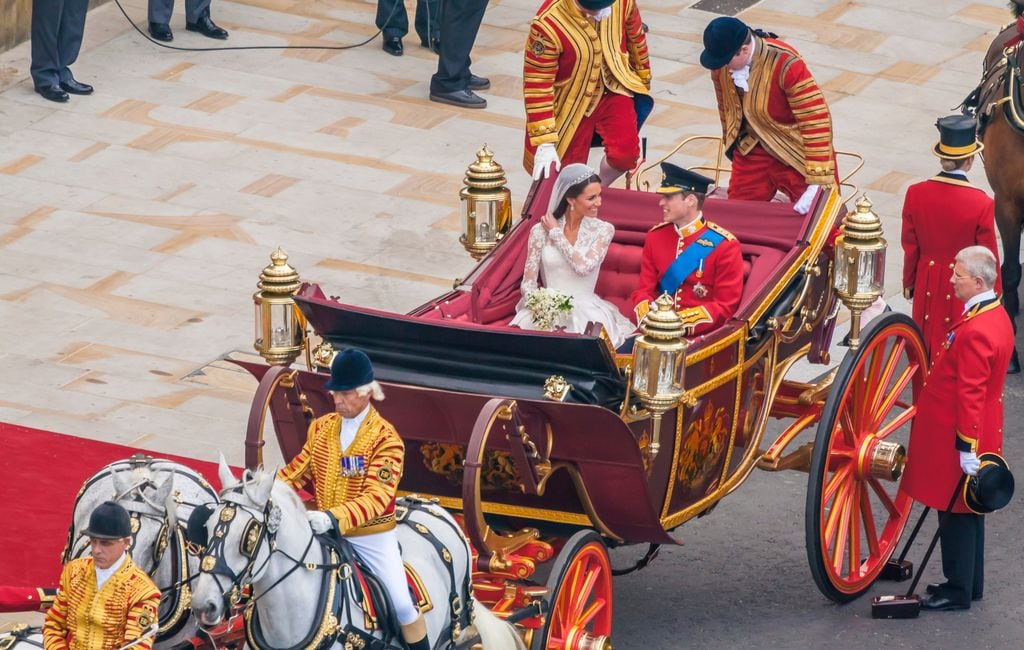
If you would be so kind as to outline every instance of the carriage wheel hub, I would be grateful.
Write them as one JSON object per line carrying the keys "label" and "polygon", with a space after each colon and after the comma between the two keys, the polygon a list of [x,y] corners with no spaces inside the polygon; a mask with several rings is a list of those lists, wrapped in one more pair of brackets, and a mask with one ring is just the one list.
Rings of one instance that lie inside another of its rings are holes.
{"label": "carriage wheel hub", "polygon": [[568,639],[565,647],[575,650],[612,650],[612,646],[610,638],[606,636],[591,635],[584,630],[578,628],[573,630]]}
{"label": "carriage wheel hub", "polygon": [[862,478],[871,477],[880,478],[891,481],[897,481],[902,476],[906,462],[906,450],[900,443],[882,441],[873,436],[869,436],[862,445],[858,461],[858,473]]}

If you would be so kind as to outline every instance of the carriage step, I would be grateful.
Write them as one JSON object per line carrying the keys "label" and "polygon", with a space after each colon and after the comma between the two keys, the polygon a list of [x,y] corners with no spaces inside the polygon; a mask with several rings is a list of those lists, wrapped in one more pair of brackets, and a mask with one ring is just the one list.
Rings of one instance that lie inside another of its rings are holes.
{"label": "carriage step", "polygon": [[878,579],[891,581],[900,582],[910,579],[913,574],[913,563],[907,560],[889,560],[883,568]]}

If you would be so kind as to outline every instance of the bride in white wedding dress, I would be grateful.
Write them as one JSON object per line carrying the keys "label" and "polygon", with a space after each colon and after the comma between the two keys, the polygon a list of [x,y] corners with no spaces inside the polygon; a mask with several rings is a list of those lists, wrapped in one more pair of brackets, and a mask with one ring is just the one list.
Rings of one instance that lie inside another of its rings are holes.
{"label": "bride in white wedding dress", "polygon": [[559,317],[556,326],[570,332],[582,333],[590,321],[601,322],[616,349],[632,334],[635,328],[614,305],[598,297],[594,291],[601,265],[614,235],[614,226],[596,217],[601,201],[601,183],[593,169],[579,163],[568,165],[562,169],[557,178],[547,212],[531,230],[528,242],[528,254],[521,286],[522,298],[517,306],[516,314],[510,324],[525,329],[538,329],[525,302],[530,294],[538,289],[538,284],[569,294],[573,299],[572,311]]}

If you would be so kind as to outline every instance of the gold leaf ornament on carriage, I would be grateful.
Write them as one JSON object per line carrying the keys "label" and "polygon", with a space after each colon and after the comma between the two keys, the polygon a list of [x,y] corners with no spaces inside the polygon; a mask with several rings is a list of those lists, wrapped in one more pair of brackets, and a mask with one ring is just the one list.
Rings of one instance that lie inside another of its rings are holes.
{"label": "gold leaf ornament on carriage", "polygon": [[631,381],[632,391],[652,416],[652,439],[649,452],[652,463],[660,449],[660,429],[662,415],[676,406],[685,394],[685,362],[687,343],[683,337],[684,325],[674,306],[674,300],[666,293],[656,300],[652,309],[645,314],[639,326],[641,334],[634,342]]}
{"label": "gold leaf ornament on carriage", "polygon": [[872,209],[872,203],[865,194],[857,200],[855,210],[846,214],[842,221],[841,232],[835,243],[835,265],[833,285],[840,299],[851,312],[850,349],[855,351],[860,345],[861,313],[883,294],[886,246],[880,218]]}

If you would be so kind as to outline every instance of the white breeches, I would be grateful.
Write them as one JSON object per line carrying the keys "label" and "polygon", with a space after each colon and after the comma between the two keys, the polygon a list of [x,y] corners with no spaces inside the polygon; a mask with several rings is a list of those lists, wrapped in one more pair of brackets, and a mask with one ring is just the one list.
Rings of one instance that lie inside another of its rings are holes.
{"label": "white breeches", "polygon": [[346,537],[361,559],[382,583],[389,594],[396,611],[396,617],[401,625],[408,625],[421,616],[411,598],[395,530],[359,536]]}

